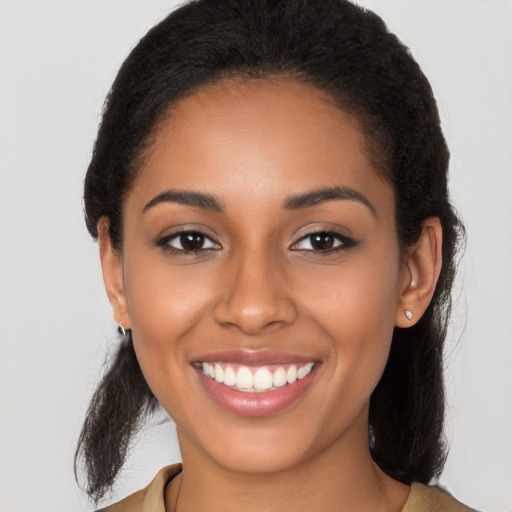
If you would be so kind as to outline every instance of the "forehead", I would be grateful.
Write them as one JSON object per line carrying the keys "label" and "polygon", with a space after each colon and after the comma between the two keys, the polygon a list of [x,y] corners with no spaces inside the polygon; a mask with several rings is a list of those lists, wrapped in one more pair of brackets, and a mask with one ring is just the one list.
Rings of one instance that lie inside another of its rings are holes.
{"label": "forehead", "polygon": [[208,191],[222,197],[245,188],[252,191],[252,196],[268,202],[274,195],[299,193],[307,189],[338,185],[364,190],[371,195],[380,196],[385,188],[389,196],[390,187],[383,181],[368,155],[366,139],[357,119],[337,107],[329,96],[312,86],[292,80],[260,81],[245,82],[225,81],[196,91],[177,103],[158,127],[147,153],[135,187],[139,195],[147,197],[158,193],[167,188]]}

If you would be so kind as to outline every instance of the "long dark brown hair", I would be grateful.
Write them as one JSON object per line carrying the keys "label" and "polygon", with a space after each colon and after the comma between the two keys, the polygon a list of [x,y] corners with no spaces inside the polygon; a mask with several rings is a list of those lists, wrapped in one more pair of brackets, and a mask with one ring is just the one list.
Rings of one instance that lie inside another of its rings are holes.
{"label": "long dark brown hair", "polygon": [[[149,31],[125,60],[109,93],[85,182],[85,219],[92,237],[97,238],[97,222],[103,215],[109,219],[112,245],[122,252],[123,201],[139,171],[144,152],[159,121],[172,113],[172,106],[184,96],[209,83],[232,77],[263,79],[278,75],[309,83],[329,94],[336,103],[360,119],[379,170],[394,188],[396,203],[396,226],[403,249],[418,240],[423,220],[431,216],[439,217],[443,231],[443,266],[432,301],[422,318],[410,329],[395,328],[389,359],[382,378],[371,396],[369,437],[372,457],[388,475],[403,482],[427,482],[441,471],[446,456],[443,441],[444,398],[443,375],[443,346],[450,309],[456,252],[463,237],[463,229],[450,203],[447,188],[448,150],[440,126],[439,113],[428,81],[407,49],[377,15],[345,0],[194,0],[182,6]],[[93,397],[81,433],[75,457],[75,470],[86,469],[85,492],[97,503],[112,486],[126,458],[131,438],[144,420],[158,405],[141,372],[129,332],[122,340]]]}

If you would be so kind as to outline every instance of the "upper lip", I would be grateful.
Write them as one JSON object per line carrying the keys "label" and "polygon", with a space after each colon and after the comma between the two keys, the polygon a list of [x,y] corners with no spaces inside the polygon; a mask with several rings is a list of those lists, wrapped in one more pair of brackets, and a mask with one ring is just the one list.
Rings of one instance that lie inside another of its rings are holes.
{"label": "upper lip", "polygon": [[282,364],[297,364],[313,362],[317,360],[314,356],[300,355],[286,352],[271,350],[224,350],[222,351],[210,352],[193,358],[193,363],[202,362],[214,363],[215,362],[221,362],[238,364],[246,366],[260,366]]}

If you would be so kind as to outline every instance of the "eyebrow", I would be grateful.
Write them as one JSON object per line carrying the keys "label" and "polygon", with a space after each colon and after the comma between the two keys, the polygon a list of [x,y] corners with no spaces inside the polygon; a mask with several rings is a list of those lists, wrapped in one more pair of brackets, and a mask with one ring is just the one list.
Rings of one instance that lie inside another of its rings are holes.
{"label": "eyebrow", "polygon": [[168,190],[159,194],[150,200],[144,207],[142,211],[144,213],[149,209],[161,203],[170,202],[196,207],[206,210],[212,210],[218,212],[222,212],[223,209],[220,201],[212,195],[198,192],[174,190]]}
{"label": "eyebrow", "polygon": [[330,187],[313,190],[305,193],[289,197],[285,202],[283,208],[292,211],[311,207],[328,201],[347,200],[359,202],[367,207],[371,211],[374,216],[377,216],[376,209],[366,197],[360,193],[350,188],[341,186],[333,186],[335,187]]}
{"label": "eyebrow", "polygon": [[[328,201],[347,200],[355,201],[365,205],[376,217],[376,210],[370,201],[362,194],[350,188],[341,186],[336,186],[312,190],[305,193],[291,196],[287,198],[283,205],[283,209],[293,211],[308,208]],[[223,212],[222,202],[213,195],[199,192],[176,190],[168,190],[158,194],[145,205],[142,211],[144,213],[149,209],[161,203],[170,202],[196,207],[206,210],[211,210],[217,212]]]}

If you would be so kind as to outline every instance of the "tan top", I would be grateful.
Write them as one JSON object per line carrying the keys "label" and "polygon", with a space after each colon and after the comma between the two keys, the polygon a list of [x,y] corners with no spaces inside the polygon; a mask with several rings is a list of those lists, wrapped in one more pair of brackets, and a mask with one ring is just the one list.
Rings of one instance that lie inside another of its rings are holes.
{"label": "tan top", "polygon": [[[162,469],[147,487],[108,507],[97,512],[165,512],[164,497],[165,486],[168,482],[182,471],[182,464],[175,464]],[[476,512],[459,502],[446,492],[440,489],[426,486],[419,483],[412,483],[411,491],[407,501],[401,512]]]}

